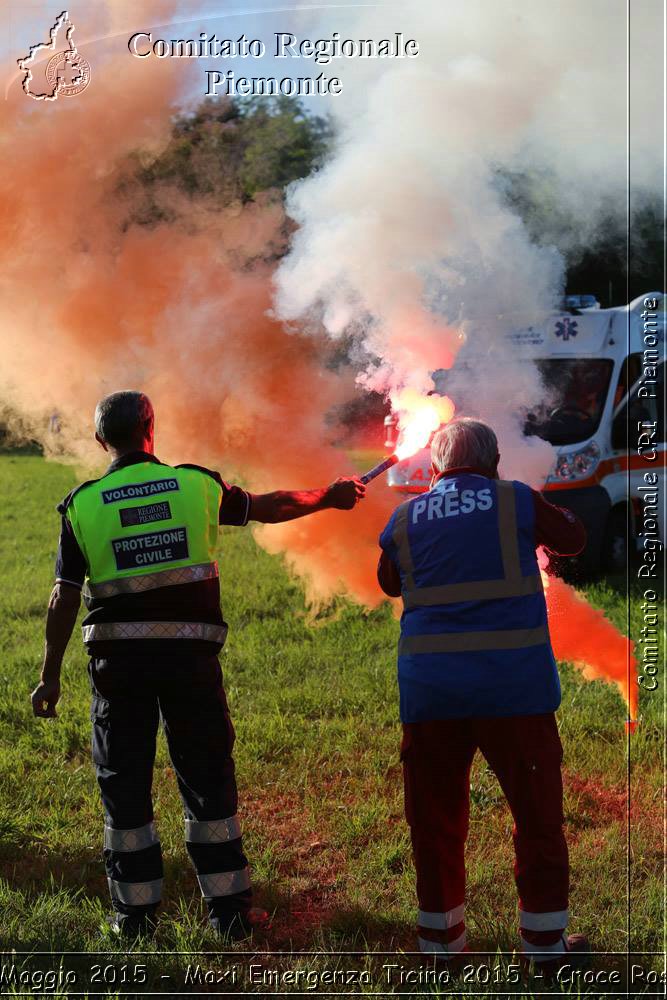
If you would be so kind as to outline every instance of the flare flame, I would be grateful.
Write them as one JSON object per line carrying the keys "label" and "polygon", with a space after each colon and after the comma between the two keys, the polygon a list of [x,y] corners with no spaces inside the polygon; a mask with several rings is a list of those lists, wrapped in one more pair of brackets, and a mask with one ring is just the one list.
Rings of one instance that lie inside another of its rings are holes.
{"label": "flare flame", "polygon": [[449,422],[454,414],[454,403],[447,397],[422,395],[414,389],[406,388],[391,395],[392,410],[398,415],[399,439],[395,452],[400,461],[408,458],[427,445],[432,435],[440,426]]}

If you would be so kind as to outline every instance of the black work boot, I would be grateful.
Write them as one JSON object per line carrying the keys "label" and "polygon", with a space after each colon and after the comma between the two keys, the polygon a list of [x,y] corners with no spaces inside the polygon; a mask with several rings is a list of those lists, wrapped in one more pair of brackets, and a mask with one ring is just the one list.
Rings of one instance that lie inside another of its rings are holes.
{"label": "black work boot", "polygon": [[586,935],[582,934],[572,934],[567,937],[566,942],[568,955],[573,954],[569,961],[571,965],[577,965],[577,967],[583,967],[590,963],[590,946],[590,942]]}
{"label": "black work boot", "polygon": [[556,980],[558,971],[565,966],[575,969],[583,969],[589,966],[591,961],[589,940],[584,934],[573,934],[564,938],[565,950],[552,959],[544,961],[535,961],[531,962],[533,976],[537,976],[546,984],[553,984]]}
{"label": "black work boot", "polygon": [[210,916],[210,925],[216,933],[223,941],[230,942],[242,941],[252,936],[255,931],[267,930],[270,920],[268,912],[258,907],[251,908],[224,915]]}
{"label": "black work boot", "polygon": [[157,920],[154,912],[144,912],[136,914],[125,914],[113,910],[108,919],[111,931],[123,941],[131,943],[141,938],[146,939],[152,938],[156,930]]}

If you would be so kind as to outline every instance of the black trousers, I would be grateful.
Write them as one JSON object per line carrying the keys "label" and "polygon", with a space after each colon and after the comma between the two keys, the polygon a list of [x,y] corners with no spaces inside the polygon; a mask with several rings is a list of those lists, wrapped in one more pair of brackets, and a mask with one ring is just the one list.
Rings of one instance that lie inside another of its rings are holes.
{"label": "black trousers", "polygon": [[237,815],[237,791],[232,753],[235,738],[217,657],[183,654],[183,658],[119,657],[90,660],[89,669],[92,691],[91,719],[93,724],[92,753],[105,812],[105,865],[114,909],[124,915],[152,914],[161,900],[163,870],[160,844],[153,821],[152,785],[157,733],[161,717],[184,808],[186,845],[211,916],[226,922],[251,906],[250,884]]}

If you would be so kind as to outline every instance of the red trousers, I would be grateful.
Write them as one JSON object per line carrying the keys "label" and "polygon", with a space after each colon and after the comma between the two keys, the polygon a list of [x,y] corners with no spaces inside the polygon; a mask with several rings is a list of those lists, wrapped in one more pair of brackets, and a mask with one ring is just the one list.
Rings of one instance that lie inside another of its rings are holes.
{"label": "red trousers", "polygon": [[562,749],[554,714],[404,723],[401,756],[403,762],[406,818],[410,827],[417,878],[417,892],[419,907],[418,932],[422,951],[452,953],[465,949],[465,870],[464,851],[469,825],[470,768],[478,748],[497,777],[514,817],[515,879],[519,897],[519,921],[523,952],[536,962],[552,959],[565,948],[563,935],[567,922],[568,892],[568,854],[563,828],[561,763]]}

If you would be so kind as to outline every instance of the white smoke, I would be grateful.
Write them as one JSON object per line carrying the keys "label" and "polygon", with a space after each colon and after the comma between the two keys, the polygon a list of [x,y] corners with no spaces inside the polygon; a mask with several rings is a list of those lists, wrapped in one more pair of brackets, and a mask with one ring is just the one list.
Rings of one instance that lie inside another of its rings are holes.
{"label": "white smoke", "polygon": [[[461,343],[461,330],[472,330],[484,359],[477,373],[477,412],[498,428],[507,473],[537,480],[548,470],[553,451],[543,441],[526,442],[510,407],[518,400],[530,407],[544,394],[534,366],[515,366],[511,383],[494,367],[494,355],[507,359],[506,330],[541,321],[563,293],[564,263],[556,247],[532,243],[523,223],[504,198],[500,171],[549,176],[550,196],[577,218],[567,243],[577,246],[592,232],[602,200],[623,192],[626,181],[624,132],[626,126],[625,3],[599,0],[526,3],[522,0],[431,0],[419,4],[359,12],[356,25],[346,19],[346,32],[351,38],[391,38],[398,30],[420,42],[420,56],[412,60],[350,60],[332,66],[344,79],[344,93],[330,102],[336,128],[336,152],[321,171],[293,187],[287,209],[298,224],[291,251],[277,274],[276,310],[286,320],[317,318],[334,338],[352,330],[368,361],[361,382],[388,393],[403,385],[430,389],[429,371],[450,366]],[[650,135],[650,116],[644,114],[633,135],[635,150],[642,153],[641,182],[652,185],[660,175],[655,155],[644,155]],[[640,19],[659,13],[656,0],[645,0]],[[648,106],[656,100],[647,84],[641,94]]]}

